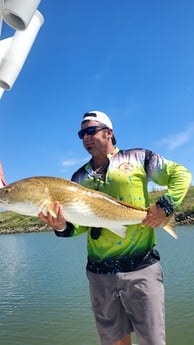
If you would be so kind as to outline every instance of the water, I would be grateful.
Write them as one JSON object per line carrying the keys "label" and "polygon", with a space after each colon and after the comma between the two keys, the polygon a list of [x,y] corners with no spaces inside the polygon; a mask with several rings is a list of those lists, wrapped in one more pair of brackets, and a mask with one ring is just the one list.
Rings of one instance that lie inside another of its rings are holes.
{"label": "water", "polygon": [[[86,249],[86,237],[82,236],[72,239],[64,239],[58,238],[51,232],[46,233],[39,233],[8,235],[0,235],[0,345],[68,345],[72,344],[83,345],[98,345],[98,341],[90,305],[87,279],[85,275]],[[189,227],[177,227],[179,241],[175,240],[162,230],[157,230],[158,246],[161,256],[161,263],[165,272],[167,341],[167,345],[181,345],[194,344],[194,226]]]}

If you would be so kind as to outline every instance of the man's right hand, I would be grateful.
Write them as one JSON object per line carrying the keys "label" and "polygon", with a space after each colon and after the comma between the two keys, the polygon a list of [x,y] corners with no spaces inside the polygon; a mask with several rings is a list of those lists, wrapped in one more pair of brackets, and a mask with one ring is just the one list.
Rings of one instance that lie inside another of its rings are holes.
{"label": "man's right hand", "polygon": [[58,204],[60,203],[56,201],[57,202],[53,202],[52,207],[52,208],[56,215],[56,218],[52,216],[48,211],[47,216],[45,216],[42,212],[39,214],[39,218],[44,222],[55,229],[56,230],[60,230],[64,229],[66,225],[66,221],[64,215],[62,205]]}

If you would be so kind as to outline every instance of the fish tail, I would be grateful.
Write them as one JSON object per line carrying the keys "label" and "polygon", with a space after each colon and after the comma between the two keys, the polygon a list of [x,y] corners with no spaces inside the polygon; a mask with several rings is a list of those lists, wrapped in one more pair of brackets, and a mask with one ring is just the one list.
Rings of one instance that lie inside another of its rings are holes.
{"label": "fish tail", "polygon": [[163,223],[162,228],[166,231],[173,237],[176,239],[178,238],[178,237],[175,231],[175,225],[176,227],[175,220],[175,216],[173,213],[171,216],[167,217],[165,222]]}

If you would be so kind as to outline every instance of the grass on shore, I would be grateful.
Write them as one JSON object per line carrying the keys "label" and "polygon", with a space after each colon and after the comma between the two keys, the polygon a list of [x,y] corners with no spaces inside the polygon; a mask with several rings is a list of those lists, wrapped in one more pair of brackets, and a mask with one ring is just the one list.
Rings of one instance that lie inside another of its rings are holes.
{"label": "grass on shore", "polygon": [[38,226],[40,227],[44,225],[44,224],[40,219],[36,217],[26,216],[20,215],[13,212],[5,211],[1,212],[0,213],[0,233],[1,231],[1,230],[19,228],[17,227],[26,229],[34,226]]}
{"label": "grass on shore", "polygon": [[[194,186],[191,186],[189,189],[187,194],[182,203],[176,210],[177,214],[179,212],[194,212]],[[149,193],[150,199],[150,203],[155,203],[164,193],[164,191],[153,191]]]}

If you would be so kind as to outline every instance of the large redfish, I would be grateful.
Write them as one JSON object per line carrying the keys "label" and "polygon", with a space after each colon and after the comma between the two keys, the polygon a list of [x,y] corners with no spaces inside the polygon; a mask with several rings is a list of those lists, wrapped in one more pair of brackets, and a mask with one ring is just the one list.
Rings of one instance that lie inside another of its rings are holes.
{"label": "large redfish", "polygon": [[[124,204],[104,193],[86,188],[74,182],[65,179],[54,177],[45,177],[33,177],[20,180],[10,184],[0,189],[0,207],[6,210],[15,212],[23,215],[36,216],[41,212],[47,216],[47,212],[56,217],[52,206],[52,202],[57,201],[62,205],[66,220],[72,223],[90,227],[101,227],[109,230],[119,236],[125,238],[128,225],[137,224],[141,224],[147,213],[147,209],[143,209],[130,205]],[[175,228],[173,218],[175,217],[168,217],[162,227],[175,238],[177,238],[174,228]]]}

